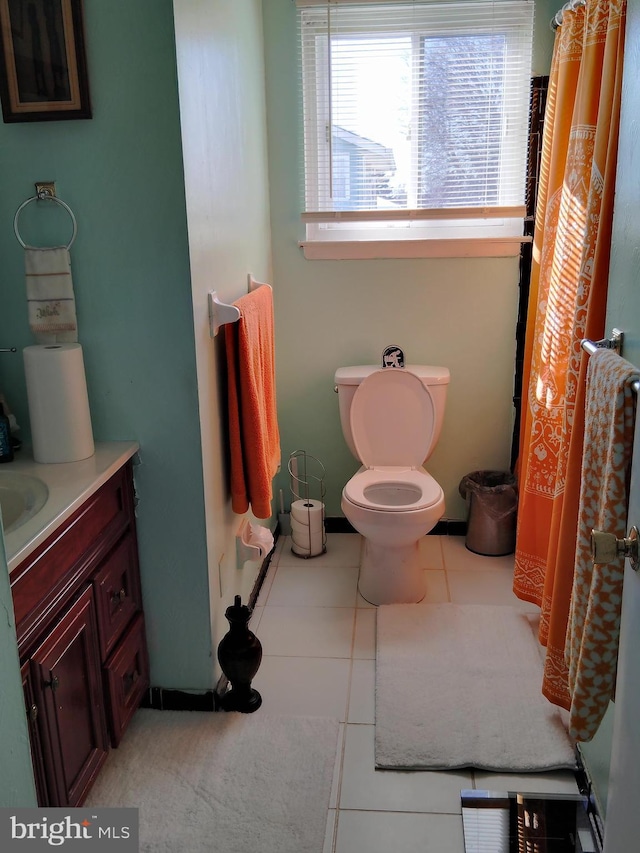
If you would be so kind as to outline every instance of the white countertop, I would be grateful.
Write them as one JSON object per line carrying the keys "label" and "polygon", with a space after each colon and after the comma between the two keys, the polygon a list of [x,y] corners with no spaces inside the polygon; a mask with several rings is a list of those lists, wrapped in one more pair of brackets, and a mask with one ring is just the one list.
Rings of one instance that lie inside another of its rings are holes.
{"label": "white countertop", "polygon": [[87,459],[71,463],[47,464],[36,463],[31,456],[28,447],[16,452],[14,461],[6,464],[2,469],[31,475],[43,481],[49,489],[49,497],[40,511],[20,527],[4,536],[7,560],[10,572],[17,566],[64,521],[139,450],[138,442],[130,441],[95,443],[95,454]]}

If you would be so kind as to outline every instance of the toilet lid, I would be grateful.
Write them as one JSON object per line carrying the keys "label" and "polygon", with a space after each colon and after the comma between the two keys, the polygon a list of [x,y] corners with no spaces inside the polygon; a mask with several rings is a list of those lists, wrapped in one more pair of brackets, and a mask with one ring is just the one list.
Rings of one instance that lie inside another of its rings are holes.
{"label": "toilet lid", "polygon": [[351,404],[350,423],[355,448],[362,463],[369,468],[399,466],[420,467],[426,458],[430,447],[435,418],[432,398],[420,379],[412,373],[398,368],[386,368],[378,371],[365,378],[357,388]]}

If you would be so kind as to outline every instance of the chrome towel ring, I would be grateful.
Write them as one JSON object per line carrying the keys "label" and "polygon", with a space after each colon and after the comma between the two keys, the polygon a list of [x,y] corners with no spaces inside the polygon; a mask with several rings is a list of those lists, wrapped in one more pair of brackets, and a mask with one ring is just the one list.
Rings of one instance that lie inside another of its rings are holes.
{"label": "chrome towel ring", "polygon": [[37,201],[52,201],[62,206],[67,212],[71,218],[73,227],[71,238],[66,246],[66,250],[70,249],[74,242],[77,234],[77,222],[74,214],[70,207],[61,199],[47,191],[42,190],[36,195],[29,198],[20,205],[17,210],[14,217],[14,230],[17,240],[23,248],[29,248],[21,237],[18,226],[20,214],[24,208],[32,202]]}

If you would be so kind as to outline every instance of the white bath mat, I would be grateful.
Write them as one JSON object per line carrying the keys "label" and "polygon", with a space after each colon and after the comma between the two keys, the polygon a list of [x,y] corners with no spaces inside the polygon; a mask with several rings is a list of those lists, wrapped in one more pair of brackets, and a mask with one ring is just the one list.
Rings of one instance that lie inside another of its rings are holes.
{"label": "white bath mat", "polygon": [[538,771],[575,767],[574,749],[557,708],[541,696],[542,658],[528,618],[523,612],[508,606],[437,604],[380,606],[377,612],[376,706],[376,767],[399,769],[445,769],[469,767],[508,772]]}
{"label": "white bath mat", "polygon": [[338,737],[339,722],[327,718],[270,716],[262,714],[176,712],[138,710],[119,748],[111,752],[88,799],[86,806],[139,807],[140,850],[158,853],[242,853],[322,853]]}

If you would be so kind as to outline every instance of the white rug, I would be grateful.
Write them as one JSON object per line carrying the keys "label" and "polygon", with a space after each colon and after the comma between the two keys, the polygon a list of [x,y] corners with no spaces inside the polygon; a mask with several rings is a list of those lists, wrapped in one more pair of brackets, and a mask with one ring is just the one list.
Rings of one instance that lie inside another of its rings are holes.
{"label": "white rug", "polygon": [[87,801],[86,806],[139,807],[140,850],[156,853],[246,853],[322,853],[337,746],[339,723],[335,720],[317,717],[286,717],[257,714],[179,712],[140,710],[135,716],[119,748],[111,752]]}
{"label": "white rug", "polygon": [[575,767],[574,750],[557,708],[541,695],[542,661],[538,644],[527,616],[516,608],[500,606],[440,604],[386,605],[377,610],[376,704],[376,767],[390,769],[445,769],[469,767],[508,772],[538,771]]}

